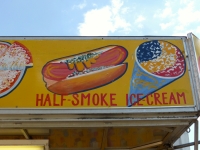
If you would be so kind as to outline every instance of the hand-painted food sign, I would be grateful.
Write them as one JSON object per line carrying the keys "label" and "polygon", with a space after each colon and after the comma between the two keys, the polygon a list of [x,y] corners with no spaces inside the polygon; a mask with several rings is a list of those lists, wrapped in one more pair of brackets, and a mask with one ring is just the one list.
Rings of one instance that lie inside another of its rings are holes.
{"label": "hand-painted food sign", "polygon": [[[109,108],[113,107],[118,108],[133,107],[190,106],[194,105],[189,73],[185,61],[183,52],[185,51],[184,47],[185,41],[181,38],[179,39],[167,38],[168,41],[160,40],[153,40],[129,38],[99,39],[81,38],[75,39],[68,38],[58,39],[47,38],[43,39],[34,39],[36,38],[25,39],[19,38],[17,42],[13,40],[5,41],[1,37],[0,44],[0,108],[79,108]],[[34,68],[26,69],[32,67],[34,58],[38,61],[34,63]]]}
{"label": "hand-painted food sign", "polygon": [[27,48],[18,42],[15,42],[11,44],[7,42],[0,41],[0,97],[2,97],[8,94],[14,89],[15,89],[18,84],[19,84],[23,77],[27,68],[28,67],[32,67],[33,63],[31,54]]}
{"label": "hand-painted food sign", "polygon": [[135,55],[136,60],[134,68],[132,74],[131,82],[130,83],[129,100],[128,105],[130,106],[139,101],[138,100],[138,99],[134,97],[135,96],[131,93],[137,94],[142,93],[141,99],[149,95],[163,87],[169,84],[179,78],[185,73],[186,69],[185,70],[186,67],[184,57],[179,48],[175,46],[168,42],[164,41],[152,40],[154,41],[149,41],[141,44],[136,50]]}
{"label": "hand-painted food sign", "polygon": [[116,80],[122,76],[126,72],[127,68],[127,63],[121,63],[126,59],[128,52],[124,47],[120,46],[107,46],[93,50],[83,53],[54,60],[47,63],[43,68],[42,72],[44,81],[46,82],[46,86],[48,90],[54,93],[59,94],[69,94],[81,92],[89,90],[103,86],[108,84]]}

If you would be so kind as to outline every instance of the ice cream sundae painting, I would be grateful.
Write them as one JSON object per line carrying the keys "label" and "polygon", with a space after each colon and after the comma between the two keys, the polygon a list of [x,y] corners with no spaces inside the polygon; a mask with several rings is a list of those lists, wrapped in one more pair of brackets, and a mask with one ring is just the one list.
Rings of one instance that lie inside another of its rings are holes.
{"label": "ice cream sundae painting", "polygon": [[[135,57],[136,62],[134,63],[134,67],[132,73],[130,84],[129,96],[129,98],[132,93],[137,94],[142,93],[142,95],[141,99],[145,98],[147,96],[152,93],[169,84],[184,75],[186,69],[185,60],[183,55],[180,49],[176,46],[168,42],[159,40],[151,40],[153,41],[149,41],[145,42],[138,46],[133,57]],[[128,102],[128,106],[131,106],[137,102],[138,102],[138,99],[134,98],[130,98]]]}

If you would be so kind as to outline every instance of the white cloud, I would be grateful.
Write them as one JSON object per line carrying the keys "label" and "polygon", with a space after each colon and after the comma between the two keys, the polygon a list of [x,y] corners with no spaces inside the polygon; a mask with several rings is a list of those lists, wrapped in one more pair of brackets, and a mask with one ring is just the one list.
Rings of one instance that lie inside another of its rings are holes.
{"label": "white cloud", "polygon": [[194,22],[199,22],[200,20],[200,10],[195,10],[194,7],[194,2],[192,1],[186,4],[184,8],[180,8],[178,11],[178,20],[180,23],[181,24],[185,26],[186,26]]}
{"label": "white cloud", "polygon": [[144,27],[143,24],[138,24],[137,27],[141,29]]}
{"label": "white cloud", "polygon": [[[169,32],[170,33],[174,35],[186,35],[188,31],[189,32],[197,32],[199,31],[196,26],[199,24],[200,24],[200,9],[198,9],[200,5],[199,4],[198,0],[192,0],[194,1],[188,0],[183,0],[179,1],[171,0],[167,0],[165,3],[165,4],[164,8],[161,7],[157,10],[155,10],[154,17],[160,22],[159,25],[162,30],[168,30]],[[170,28],[170,32],[169,30]]]}
{"label": "white cloud", "polygon": [[84,23],[81,23],[78,28],[79,28],[80,35],[107,35],[109,31],[113,29],[111,19],[111,15],[110,8],[107,6],[100,9],[94,9],[88,12],[84,15]]}
{"label": "white cloud", "polygon": [[173,22],[170,22],[166,23],[160,23],[161,29],[164,30],[173,25]]}
{"label": "white cloud", "polygon": [[78,6],[81,10],[82,9],[86,6],[86,3],[81,3],[83,4],[79,4]]}
{"label": "white cloud", "polygon": [[123,8],[123,4],[121,0],[112,0],[111,2],[111,6],[106,6],[99,9],[93,9],[84,14],[84,22],[79,24],[78,30],[79,28],[79,34],[82,36],[107,36],[110,32],[112,33],[116,31],[121,29],[125,31],[131,30],[130,29],[130,24],[122,17],[121,16],[121,11]]}
{"label": "white cloud", "polygon": [[124,14],[128,13],[129,12],[129,8],[127,7],[125,7],[121,9],[121,13]]}
{"label": "white cloud", "polygon": [[120,0],[111,0],[111,7],[112,9],[111,10],[113,14],[113,15],[117,15],[119,12],[119,11],[123,5],[123,2]]}
{"label": "white cloud", "polygon": [[194,31],[190,29],[185,29],[182,31],[176,31],[176,29],[172,35],[175,36],[185,36],[189,33]]}
{"label": "white cloud", "polygon": [[137,28],[142,29],[144,27],[143,22],[144,21],[147,19],[142,15],[140,15],[138,16],[137,17],[134,22],[135,25],[133,26],[139,27]]}
{"label": "white cloud", "polygon": [[188,2],[184,4],[184,6],[179,9],[178,10],[176,18],[177,18],[176,22],[177,26],[175,26],[175,31],[174,29],[175,34],[177,32],[183,31],[182,32],[188,33],[191,32],[195,33],[196,31],[198,34],[198,27],[196,30],[196,24],[200,24],[200,11],[199,9],[195,9],[195,5],[194,1],[186,1]]}
{"label": "white cloud", "polygon": [[192,1],[190,0],[180,0],[180,4],[187,4]]}
{"label": "white cloud", "polygon": [[176,31],[183,31],[185,29],[184,26],[180,25],[176,25],[175,28]]}
{"label": "white cloud", "polygon": [[93,3],[92,6],[95,7],[98,5],[95,3]]}
{"label": "white cloud", "polygon": [[77,5],[75,5],[74,4],[73,9],[76,8],[82,9],[86,7],[87,5],[85,0],[83,2]]}
{"label": "white cloud", "polygon": [[[200,34],[200,26],[198,26],[195,31],[196,31],[196,33]],[[200,38],[200,37],[199,36],[199,38]]]}
{"label": "white cloud", "polygon": [[165,18],[172,15],[172,11],[170,7],[166,7],[160,15],[161,18]]}
{"label": "white cloud", "polygon": [[167,1],[166,0],[164,9],[159,9],[154,15],[154,17],[158,17],[164,19],[168,17],[172,17],[174,15],[172,9],[172,3],[169,1]]}
{"label": "white cloud", "polygon": [[140,15],[136,18],[135,23],[139,23],[145,20],[146,18],[144,16]]}

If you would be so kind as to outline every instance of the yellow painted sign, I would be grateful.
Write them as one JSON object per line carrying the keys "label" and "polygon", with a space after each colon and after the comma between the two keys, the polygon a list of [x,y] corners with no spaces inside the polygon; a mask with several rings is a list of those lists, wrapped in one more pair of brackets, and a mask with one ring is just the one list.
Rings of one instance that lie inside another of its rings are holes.
{"label": "yellow painted sign", "polygon": [[107,40],[101,39],[88,39],[47,39],[41,40],[37,39],[15,40],[1,40],[0,43],[0,107],[3,108],[92,108],[145,107],[176,106],[189,106],[194,105],[187,66],[185,59],[185,52],[182,40],[159,40],[111,39]]}

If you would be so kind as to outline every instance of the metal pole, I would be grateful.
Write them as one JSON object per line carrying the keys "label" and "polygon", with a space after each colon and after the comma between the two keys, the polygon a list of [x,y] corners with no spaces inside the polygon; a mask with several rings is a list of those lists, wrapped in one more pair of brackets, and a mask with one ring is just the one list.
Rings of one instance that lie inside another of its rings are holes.
{"label": "metal pole", "polygon": [[194,139],[195,145],[194,146],[194,150],[198,150],[198,120],[196,120],[195,125],[195,130],[193,131],[195,131],[194,135]]}
{"label": "metal pole", "polygon": [[[195,144],[195,142],[190,142],[192,143],[188,143],[179,145],[173,147],[173,149],[179,149],[191,146],[194,146]],[[198,141],[198,144],[200,144],[200,141]]]}

